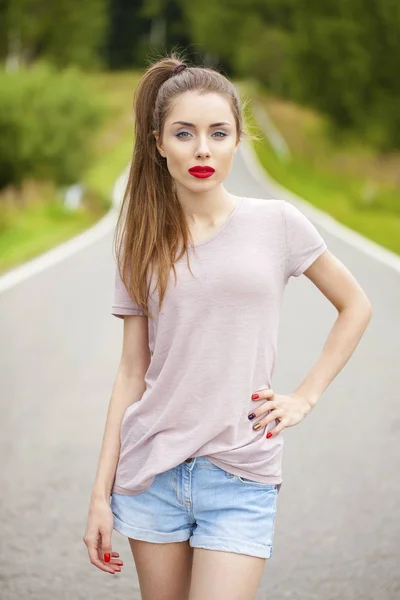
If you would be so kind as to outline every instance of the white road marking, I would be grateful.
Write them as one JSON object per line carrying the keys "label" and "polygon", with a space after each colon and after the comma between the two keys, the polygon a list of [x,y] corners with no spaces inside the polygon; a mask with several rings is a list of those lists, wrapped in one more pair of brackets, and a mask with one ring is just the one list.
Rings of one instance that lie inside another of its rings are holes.
{"label": "white road marking", "polygon": [[111,231],[115,226],[118,213],[118,208],[122,199],[127,180],[128,172],[128,166],[116,181],[112,191],[112,206],[106,215],[105,215],[94,225],[80,234],[34,258],[10,270],[0,277],[0,294],[8,290],[23,281],[74,254],[100,239]]}

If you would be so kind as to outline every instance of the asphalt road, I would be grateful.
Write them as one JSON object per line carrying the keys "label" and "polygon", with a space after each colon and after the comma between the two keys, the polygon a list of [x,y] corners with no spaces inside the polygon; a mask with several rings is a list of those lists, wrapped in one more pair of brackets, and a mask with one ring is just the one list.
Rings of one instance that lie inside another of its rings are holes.
{"label": "asphalt road", "polygon": [[[2,470],[0,492],[0,600],[81,600],[140,599],[138,580],[126,539],[117,532],[113,532],[113,550],[119,551],[125,565],[122,573],[112,576],[96,569],[89,561],[82,539],[86,522],[88,503],[98,458],[109,399],[119,359],[122,337],[122,322],[110,314],[113,292],[112,233],[88,248],[20,284],[0,296],[0,371],[1,389],[0,412]],[[349,267],[368,294],[374,309],[373,319],[356,352],[306,419],[298,426],[285,430],[284,481],[278,501],[273,557],[267,562],[257,600],[394,600],[400,598],[400,396],[400,275],[320,229],[330,249]],[[305,277],[290,281],[285,296],[280,333],[278,365],[273,387],[277,393],[290,393],[316,360],[336,316],[334,309]],[[253,180],[238,152],[226,188],[234,194],[270,198],[269,191]]]}

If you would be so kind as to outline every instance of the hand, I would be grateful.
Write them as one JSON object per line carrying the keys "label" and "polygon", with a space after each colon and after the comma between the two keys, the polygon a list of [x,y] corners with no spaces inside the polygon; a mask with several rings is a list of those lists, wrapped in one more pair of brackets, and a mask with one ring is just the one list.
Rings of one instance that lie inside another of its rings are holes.
{"label": "hand", "polygon": [[249,414],[255,414],[252,421],[266,413],[269,414],[256,423],[256,431],[261,426],[265,427],[271,422],[276,420],[278,425],[267,433],[267,437],[269,438],[280,433],[284,428],[294,426],[303,420],[311,410],[312,406],[307,399],[299,394],[294,393],[287,395],[280,395],[276,394],[270,389],[257,391],[259,398],[252,401],[259,401],[266,398],[266,400]]}
{"label": "hand", "polygon": [[111,551],[111,536],[113,529],[113,515],[108,500],[92,499],[90,503],[87,524],[85,533],[83,540],[87,547],[90,561],[96,567],[111,574],[116,572],[120,572],[123,565],[123,561],[119,559],[119,553]]}

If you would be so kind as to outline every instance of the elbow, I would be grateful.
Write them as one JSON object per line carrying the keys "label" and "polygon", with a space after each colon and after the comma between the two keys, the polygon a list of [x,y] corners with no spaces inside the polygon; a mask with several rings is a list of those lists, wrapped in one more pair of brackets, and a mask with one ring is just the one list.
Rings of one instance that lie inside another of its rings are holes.
{"label": "elbow", "polygon": [[368,325],[371,320],[373,315],[373,310],[372,305],[368,300]]}
{"label": "elbow", "polygon": [[359,319],[363,321],[367,326],[372,318],[373,312],[373,308],[371,303],[367,295],[363,291],[362,294],[358,295],[349,303],[337,309],[340,315],[341,312],[350,312]]}
{"label": "elbow", "polygon": [[367,302],[365,306],[363,306],[363,309],[365,328],[368,326],[372,318],[373,313],[372,304],[371,304],[368,299]]}
{"label": "elbow", "polygon": [[363,295],[356,300],[351,306],[353,313],[357,315],[357,318],[361,320],[366,328],[369,324],[372,318],[373,312],[373,308],[371,303],[369,299],[364,292]]}
{"label": "elbow", "polygon": [[371,303],[367,295],[363,291],[362,297],[360,300],[360,309],[365,315],[365,317],[367,321],[367,323],[369,323],[372,317],[373,313],[373,308]]}

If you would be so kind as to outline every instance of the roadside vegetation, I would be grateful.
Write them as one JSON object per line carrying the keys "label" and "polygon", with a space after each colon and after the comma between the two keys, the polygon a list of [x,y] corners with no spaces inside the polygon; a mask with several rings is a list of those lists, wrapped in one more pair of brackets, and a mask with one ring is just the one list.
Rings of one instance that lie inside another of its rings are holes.
{"label": "roadside vegetation", "polygon": [[250,102],[246,111],[246,117],[251,131],[263,139],[252,143],[261,164],[272,178],[285,187],[329,214],[337,220],[388,249],[400,254],[400,151],[381,153],[363,139],[349,133],[339,133],[333,129],[328,119],[314,110],[268,93],[266,89],[249,86],[246,92],[268,116],[283,137],[290,152],[288,158],[280,157],[256,120]]}
{"label": "roadside vegetation", "polygon": [[[16,74],[1,74],[1,91],[0,98],[1,114],[7,115],[7,123],[0,123],[0,130],[8,134],[1,136],[0,148],[2,188],[0,193],[0,273],[34,257],[81,232],[97,222],[111,208],[111,193],[114,182],[129,161],[133,143],[132,98],[137,76],[133,71],[83,74],[73,70],[62,74],[40,67],[25,73],[20,71]],[[80,184],[82,191],[80,206],[74,210],[65,206],[65,195],[69,185]]]}

